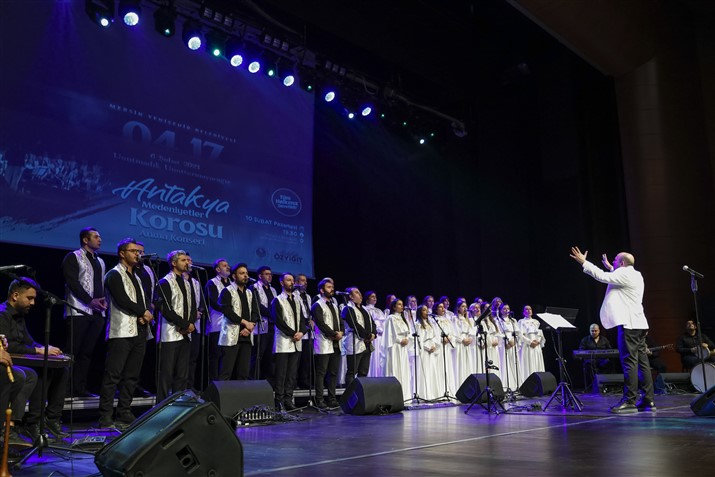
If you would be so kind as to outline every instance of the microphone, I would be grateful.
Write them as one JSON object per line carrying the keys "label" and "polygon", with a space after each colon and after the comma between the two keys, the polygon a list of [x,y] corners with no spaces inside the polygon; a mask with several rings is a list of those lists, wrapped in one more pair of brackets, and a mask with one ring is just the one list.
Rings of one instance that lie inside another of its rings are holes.
{"label": "microphone", "polygon": [[[686,265],[685,265],[681,268],[685,271],[689,273],[697,278],[704,278],[704,275],[690,268]],[[1,269],[5,267],[0,267],[0,270],[3,270]]]}
{"label": "microphone", "polygon": [[350,294],[346,292],[342,291],[335,290],[334,293],[337,295],[349,296]]}
{"label": "microphone", "polygon": [[18,269],[26,268],[26,265],[20,264],[18,265],[0,266],[0,272],[7,271],[20,270]]}
{"label": "microphone", "polygon": [[158,254],[156,253],[148,253],[150,254],[145,253],[141,255],[143,256],[141,257],[148,258],[158,257]]}
{"label": "microphone", "polygon": [[205,268],[201,266],[192,264],[189,268],[192,269],[198,269],[205,270]]}
{"label": "microphone", "polygon": [[248,281],[252,283],[255,283],[259,280],[253,279],[255,278],[248,277]]}

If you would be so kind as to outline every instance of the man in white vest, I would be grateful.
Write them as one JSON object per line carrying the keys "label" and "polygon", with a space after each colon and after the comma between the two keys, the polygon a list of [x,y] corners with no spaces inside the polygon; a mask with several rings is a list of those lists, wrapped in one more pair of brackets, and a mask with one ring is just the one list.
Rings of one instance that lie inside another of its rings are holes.
{"label": "man in white vest", "polygon": [[[318,285],[320,296],[313,304],[311,310],[316,326],[314,348],[316,368],[316,406],[321,409],[339,406],[336,396],[337,376],[341,357],[340,348],[340,342],[344,334],[344,325],[339,316],[338,310],[333,300],[334,290],[334,283],[332,279],[327,278],[322,280]],[[324,400],[323,395],[327,378],[327,400]]]}
{"label": "man in white vest", "polygon": [[252,333],[260,317],[253,292],[248,287],[249,279],[247,265],[243,263],[238,263],[231,270],[231,276],[233,282],[222,290],[218,300],[222,315],[218,344],[220,351],[219,372],[218,376],[219,380],[245,380],[249,378],[252,344],[255,337]]}
{"label": "man in white vest", "polygon": [[71,381],[67,394],[77,397],[98,397],[87,390],[87,377],[92,358],[92,354],[104,326],[104,315],[107,305],[104,294],[103,278],[106,271],[104,261],[97,255],[103,241],[98,231],[92,227],[86,227],[79,232],[80,248],[66,255],[61,266],[65,280],[66,302],[88,314],[84,315],[69,307],[64,308],[67,325],[67,345],[65,349],[74,356]]}
{"label": "man in white vest", "polygon": [[194,331],[197,312],[197,305],[191,284],[182,275],[189,270],[189,258],[184,250],[176,250],[168,253],[167,260],[171,267],[171,271],[159,281],[156,296],[156,310],[160,317],[159,331],[157,338],[160,342],[159,365],[156,400],[161,401],[172,393],[185,390],[188,386],[188,372],[190,349],[190,334]]}
{"label": "man in white vest", "polygon": [[[136,270],[140,263],[142,250],[133,238],[126,238],[118,243],[117,252],[119,259],[119,264],[105,275],[105,285],[109,318],[107,326],[107,351],[104,376],[100,392],[99,411],[99,424],[101,428],[116,427],[120,428],[130,425],[135,418],[131,411],[131,404],[135,387],[138,381],[145,353],[147,340],[150,336],[149,325],[154,319],[151,309],[151,297],[147,295],[145,285]],[[113,401],[117,388],[119,392],[115,420],[112,420]]]}
{"label": "man in white vest", "polygon": [[254,346],[252,352],[251,366],[252,370],[252,376],[257,379],[267,379],[272,380],[274,376],[273,350],[274,324],[270,315],[270,306],[277,293],[271,284],[272,280],[272,271],[270,267],[266,266],[262,266],[257,269],[258,276],[258,280],[253,287],[257,297],[261,320],[254,329]]}
{"label": "man in white vest", "polygon": [[[644,281],[641,273],[634,269],[634,256],[626,252],[619,253],[611,264],[604,253],[602,263],[610,271],[606,272],[586,260],[588,251],[582,253],[578,247],[572,247],[570,256],[583,266],[583,272],[600,282],[608,285],[600,313],[601,322],[605,329],[618,328],[618,348],[624,375],[624,384],[623,397],[619,403],[611,407],[611,412],[619,414],[656,411],[653,382],[647,352],[646,338],[649,327],[643,308]],[[643,394],[637,403],[639,391]]]}
{"label": "man in white vest", "polygon": [[345,290],[348,294],[348,305],[342,309],[341,315],[346,325],[346,331],[344,343],[347,360],[347,367],[345,379],[346,389],[354,379],[356,374],[360,377],[366,377],[369,372],[370,361],[372,349],[372,342],[376,336],[376,327],[369,313],[362,305],[362,295],[357,287],[351,287]]}
{"label": "man in white vest", "polygon": [[275,403],[277,408],[284,407],[288,412],[296,409],[293,399],[293,392],[296,386],[298,366],[302,349],[302,339],[307,329],[306,322],[301,311],[301,305],[294,295],[294,276],[288,272],[281,274],[280,281],[283,292],[273,300],[271,306],[271,316],[275,325],[274,344],[273,350],[275,359]]}
{"label": "man in white vest", "polygon": [[206,326],[206,330],[208,345],[208,372],[209,382],[218,379],[219,359],[219,348],[218,343],[223,315],[219,301],[219,297],[224,288],[231,284],[231,268],[228,262],[225,258],[219,258],[214,263],[214,269],[217,275],[205,284],[205,293],[208,304],[209,317]]}

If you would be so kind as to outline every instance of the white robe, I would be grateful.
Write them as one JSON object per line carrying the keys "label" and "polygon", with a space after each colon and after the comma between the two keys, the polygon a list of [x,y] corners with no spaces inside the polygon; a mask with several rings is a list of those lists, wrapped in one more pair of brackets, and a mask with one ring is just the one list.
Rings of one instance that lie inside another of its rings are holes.
{"label": "white robe", "polygon": [[[385,376],[393,376],[398,379],[402,387],[403,399],[407,400],[411,398],[413,394],[413,383],[412,368],[410,367],[409,350],[413,345],[413,339],[411,331],[408,325],[404,321],[401,315],[397,314],[391,314],[386,321],[383,336],[383,340],[385,355],[385,363],[384,370]],[[409,341],[405,347],[401,345],[403,338]]]}
{"label": "white robe", "polygon": [[367,310],[374,322],[376,327],[376,338],[373,342],[374,349],[370,358],[370,369],[368,373],[368,377],[381,377],[386,376],[384,373],[384,369],[385,355],[383,335],[386,322],[383,312],[373,305],[366,305],[365,308]]}
{"label": "white robe", "polygon": [[[442,374],[442,381],[444,381],[445,366],[442,365],[442,359],[446,360],[446,370],[447,390],[450,395],[454,396],[458,388],[455,377],[456,371],[456,356],[458,344],[454,324],[447,314],[441,316],[435,317],[442,329],[435,325],[435,332],[439,339],[443,330],[448,337],[452,344],[442,342],[444,349],[444,353],[440,353],[440,367]],[[445,392],[444,385],[440,394],[444,395]]]}
{"label": "white robe", "polygon": [[[477,372],[477,355],[476,336],[477,330],[472,319],[465,317],[456,317],[455,328],[457,332],[455,345],[457,349],[456,351],[455,370],[455,384],[460,387],[470,374]],[[465,345],[466,340],[471,340],[470,345]]]}
{"label": "white robe", "polygon": [[[500,335],[499,358],[502,383],[506,391],[507,388],[513,391],[517,391],[523,381],[522,371],[519,368],[518,344],[520,339],[519,329],[515,319],[508,318],[506,319],[497,319],[497,327]],[[516,344],[506,350],[505,336],[509,342]]]}
{"label": "white robe", "polygon": [[492,322],[490,318],[486,318],[483,322],[487,332],[486,344],[487,348],[487,359],[492,362],[493,365],[500,369],[489,371],[491,372],[501,379],[502,375],[501,365],[499,351],[500,346],[503,344],[503,338],[494,322]]}
{"label": "white robe", "polygon": [[[521,334],[521,375],[524,377],[522,381],[535,372],[541,372],[545,371],[545,367],[542,348],[545,346],[545,337],[542,330],[539,328],[540,324],[539,321],[533,318],[522,318],[518,323]],[[540,345],[532,348],[530,345],[533,340],[538,340]]]}
{"label": "white robe", "polygon": [[[418,383],[417,387],[419,396],[423,399],[431,400],[436,399],[444,395],[444,377],[441,356],[441,340],[439,331],[434,324],[430,323],[423,328],[418,324],[417,326],[420,337],[421,347],[419,351],[418,375],[417,379]],[[435,350],[431,353],[428,350],[434,346]]]}

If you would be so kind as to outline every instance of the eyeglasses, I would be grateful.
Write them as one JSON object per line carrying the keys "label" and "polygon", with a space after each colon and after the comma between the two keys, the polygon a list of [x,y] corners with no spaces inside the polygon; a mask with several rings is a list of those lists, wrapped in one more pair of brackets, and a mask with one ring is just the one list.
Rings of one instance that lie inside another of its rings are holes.
{"label": "eyeglasses", "polygon": [[143,250],[133,249],[127,249],[124,251],[131,253],[137,254],[139,255],[143,255],[144,253],[144,251]]}

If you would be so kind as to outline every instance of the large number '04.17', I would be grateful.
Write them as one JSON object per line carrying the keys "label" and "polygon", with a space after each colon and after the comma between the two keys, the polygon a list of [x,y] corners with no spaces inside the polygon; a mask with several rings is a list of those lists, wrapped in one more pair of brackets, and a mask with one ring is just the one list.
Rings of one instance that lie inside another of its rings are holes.
{"label": "large number '04.17'", "polygon": [[[128,121],[123,128],[123,135],[125,139],[144,145],[154,145],[174,149],[176,148],[176,133],[171,130],[164,130],[156,139],[152,139],[152,135],[148,126],[138,121]],[[209,141],[203,141],[201,138],[193,137],[190,142],[193,150],[193,156],[195,160],[207,158],[213,160],[217,160],[225,146]]]}

